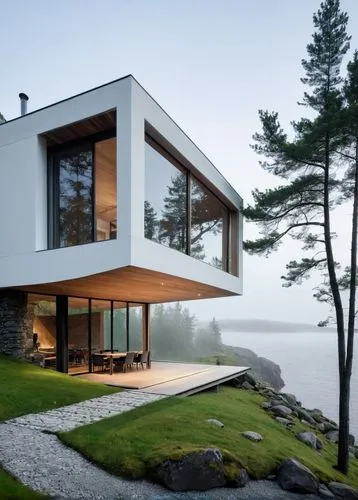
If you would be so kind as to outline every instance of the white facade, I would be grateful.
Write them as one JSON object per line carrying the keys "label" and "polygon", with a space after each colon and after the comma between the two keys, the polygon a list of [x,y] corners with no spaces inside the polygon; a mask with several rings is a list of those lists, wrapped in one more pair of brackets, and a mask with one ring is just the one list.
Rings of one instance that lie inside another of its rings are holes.
{"label": "white facade", "polygon": [[[0,288],[29,287],[78,279],[131,266],[193,281],[208,287],[215,287],[225,292],[216,296],[242,294],[242,217],[240,213],[242,199],[206,157],[137,82],[132,76],[122,79],[0,125]],[[48,212],[47,145],[43,133],[116,109],[117,149],[117,212],[118,230],[116,239],[63,248],[48,249]],[[237,233],[238,276],[232,275],[173,249],[163,246],[144,237],[145,164],[145,128],[152,128],[184,158],[186,168],[193,171],[233,212],[237,212]]]}

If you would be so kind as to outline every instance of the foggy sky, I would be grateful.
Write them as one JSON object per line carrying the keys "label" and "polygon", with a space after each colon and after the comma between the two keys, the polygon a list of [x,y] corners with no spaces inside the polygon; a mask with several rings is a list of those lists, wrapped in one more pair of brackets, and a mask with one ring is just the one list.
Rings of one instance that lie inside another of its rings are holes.
{"label": "foggy sky", "polygon": [[[250,201],[252,189],[273,186],[276,181],[259,167],[258,158],[250,148],[252,134],[259,129],[258,108],[277,110],[285,127],[305,111],[296,104],[302,97],[304,88],[299,79],[303,74],[300,62],[306,55],[306,46],[313,31],[312,14],[319,6],[318,0],[215,0],[103,0],[99,3],[92,0],[63,0],[59,2],[15,0],[0,3],[1,13],[0,45],[1,49],[0,110],[8,120],[19,115],[18,92],[28,92],[30,111],[131,73],[207,155],[246,201]],[[312,297],[313,279],[300,287],[285,289],[281,287],[280,276],[284,273],[286,261],[301,257],[300,245],[291,241],[268,259],[244,255],[244,297],[191,302],[187,306],[200,318],[248,317],[316,322],[328,315],[327,307],[316,303]],[[335,242],[340,260],[346,265],[348,256],[349,208],[341,207],[336,224],[342,236]],[[353,35],[352,48],[358,47],[358,0],[342,0],[342,6],[350,15],[349,32]],[[254,227],[246,223],[245,238],[256,235]]]}

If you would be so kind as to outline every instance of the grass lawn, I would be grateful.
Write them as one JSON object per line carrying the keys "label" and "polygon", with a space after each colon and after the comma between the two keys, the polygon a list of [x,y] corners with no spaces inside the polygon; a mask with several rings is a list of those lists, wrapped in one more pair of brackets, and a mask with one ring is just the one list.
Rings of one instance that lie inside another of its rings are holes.
{"label": "grass lawn", "polygon": [[[343,476],[331,467],[335,464],[337,447],[329,442],[322,436],[324,447],[323,452],[317,452],[295,438],[295,433],[305,428],[298,420],[294,431],[290,431],[276,421],[264,410],[259,407],[263,398],[256,393],[226,387],[218,393],[205,393],[186,398],[169,398],[67,433],[59,434],[62,440],[110,472],[132,478],[151,477],[156,466],[167,458],[179,458],[188,452],[209,447],[219,447],[223,453],[228,476],[235,472],[240,465],[244,466],[254,478],[264,477],[273,472],[284,458],[295,457],[311,469],[325,482],[335,479],[358,487],[358,460],[352,460],[349,477]],[[241,436],[241,432],[247,430],[257,431],[264,437],[263,441],[257,444]],[[209,418],[217,418],[226,425],[223,429],[205,422]]]}
{"label": "grass lawn", "polygon": [[120,391],[118,388],[111,388],[101,384],[90,382],[36,366],[5,356],[0,354],[0,421],[13,417],[29,413],[39,412]]}
{"label": "grass lawn", "polygon": [[[0,421],[25,414],[43,411],[104,395],[118,392],[118,388],[111,388],[101,384],[93,383],[29,364],[0,354]],[[45,497],[34,492],[20,483],[6,472],[0,468],[0,499],[39,499]]]}
{"label": "grass lawn", "polygon": [[36,500],[45,499],[45,496],[34,492],[25,486],[16,481],[15,479],[6,472],[0,468],[0,498],[3,499]]}

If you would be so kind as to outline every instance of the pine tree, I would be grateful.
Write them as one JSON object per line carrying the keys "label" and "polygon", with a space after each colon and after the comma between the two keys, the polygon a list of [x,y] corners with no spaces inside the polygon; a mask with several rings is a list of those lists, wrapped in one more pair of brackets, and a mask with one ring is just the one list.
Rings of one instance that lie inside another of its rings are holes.
{"label": "pine tree", "polygon": [[[280,125],[277,112],[259,111],[263,132],[254,135],[254,150],[267,159],[261,163],[263,168],[284,180],[284,184],[261,192],[257,190],[253,191],[254,204],[243,211],[248,220],[258,223],[261,229],[261,235],[257,240],[245,242],[245,248],[249,253],[266,255],[277,249],[286,235],[303,242],[303,250],[310,252],[309,257],[303,257],[300,261],[292,260],[287,265],[287,275],[282,277],[286,287],[301,283],[315,271],[321,272],[323,283],[315,294],[318,300],[330,302],[334,309],[337,328],[340,386],[339,439],[337,468],[347,474],[349,462],[348,447],[349,425],[349,395],[354,329],[354,313],[348,325],[348,346],[346,352],[344,315],[341,292],[349,284],[351,296],[350,305],[354,312],[355,295],[357,210],[355,200],[353,204],[351,267],[339,276],[339,266],[335,260],[332,243],[331,213],[343,201],[344,197],[356,200],[356,186],[347,193],[348,180],[356,175],[355,157],[350,158],[346,150],[352,150],[355,134],[354,126],[349,134],[345,125],[346,118],[352,114],[352,104],[349,99],[355,86],[351,77],[345,85],[345,96],[342,92],[343,78],[339,75],[343,57],[348,51],[350,38],[346,32],[348,15],[340,10],[339,0],[325,0],[313,18],[315,30],[312,43],[307,45],[308,59],[301,61],[306,74],[302,81],[311,91],[305,92],[302,104],[313,111],[315,117],[311,119],[305,118],[293,123],[295,137],[291,142]],[[356,63],[348,70],[351,76],[355,73]]]}
{"label": "pine tree", "polygon": [[157,214],[155,210],[149,201],[145,200],[144,205],[144,227],[145,237],[152,240],[158,240],[158,229],[159,223],[157,219]]}
{"label": "pine tree", "polygon": [[184,252],[186,251],[186,246],[187,208],[187,187],[186,176],[180,172],[172,180],[171,184],[168,188],[168,193],[164,200],[164,208],[160,222],[159,241],[164,244],[179,251]]}

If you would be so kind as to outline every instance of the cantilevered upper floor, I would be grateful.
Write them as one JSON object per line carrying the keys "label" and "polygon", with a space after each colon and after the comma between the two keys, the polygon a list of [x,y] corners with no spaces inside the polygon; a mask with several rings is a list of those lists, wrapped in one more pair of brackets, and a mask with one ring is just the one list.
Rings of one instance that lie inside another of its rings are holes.
{"label": "cantilevered upper floor", "polygon": [[161,302],[240,294],[242,290],[242,199],[209,160],[140,85],[132,76],[128,76],[7,122],[0,125],[0,275],[0,288],[17,288],[37,292],[145,302]]}

